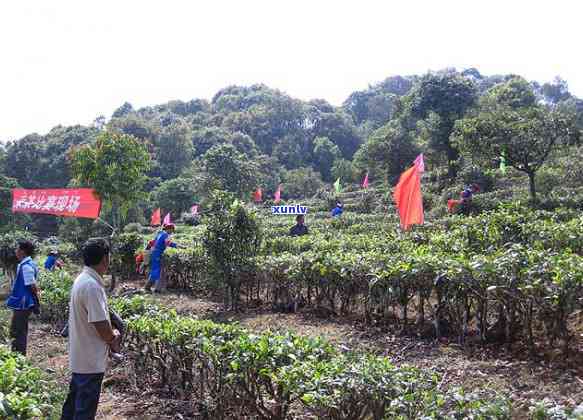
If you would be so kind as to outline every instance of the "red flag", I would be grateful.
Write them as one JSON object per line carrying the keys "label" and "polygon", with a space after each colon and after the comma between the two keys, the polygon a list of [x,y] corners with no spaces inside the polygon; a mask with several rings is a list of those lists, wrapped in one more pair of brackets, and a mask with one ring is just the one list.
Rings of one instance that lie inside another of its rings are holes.
{"label": "red flag", "polygon": [[423,224],[424,220],[422,197],[420,185],[420,172],[418,166],[414,166],[402,173],[393,194],[394,200],[398,208],[402,229],[407,230],[412,224]]}
{"label": "red flag", "polygon": [[41,189],[37,190],[15,189],[12,190],[12,212],[17,213],[26,213],[47,214],[68,217],[88,218],[95,219],[99,217],[101,206],[101,201],[93,189],[82,188],[84,189]]}
{"label": "red flag", "polygon": [[253,195],[253,198],[256,203],[258,203],[262,201],[262,192],[261,188],[257,188]]}
{"label": "red flag", "polygon": [[463,201],[461,200],[449,199],[447,202],[448,212],[452,214],[456,206],[460,204]]}
{"label": "red flag", "polygon": [[162,209],[158,208],[153,213],[151,217],[151,226],[159,226],[161,223],[161,210]]}
{"label": "red flag", "polygon": [[274,203],[277,204],[281,201],[281,184],[279,184],[274,196]]}
{"label": "red flag", "polygon": [[171,220],[171,216],[169,212],[164,218],[163,223],[164,225],[168,225],[172,223]]}
{"label": "red flag", "polygon": [[365,189],[367,189],[369,185],[369,183],[368,172],[367,172],[364,179],[362,183],[362,187]]}

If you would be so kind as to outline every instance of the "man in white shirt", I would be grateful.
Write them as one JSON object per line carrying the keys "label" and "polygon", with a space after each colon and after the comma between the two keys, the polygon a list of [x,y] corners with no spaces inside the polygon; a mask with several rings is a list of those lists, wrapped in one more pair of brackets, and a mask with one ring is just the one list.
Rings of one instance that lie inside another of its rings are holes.
{"label": "man in white shirt", "polygon": [[110,260],[110,247],[105,239],[90,239],[83,247],[82,253],[85,267],[75,281],[71,293],[69,311],[69,362],[72,375],[68,396],[64,404],[61,420],[93,420],[96,414],[109,350],[119,352],[120,336],[118,331],[112,329],[102,275],[107,272]]}

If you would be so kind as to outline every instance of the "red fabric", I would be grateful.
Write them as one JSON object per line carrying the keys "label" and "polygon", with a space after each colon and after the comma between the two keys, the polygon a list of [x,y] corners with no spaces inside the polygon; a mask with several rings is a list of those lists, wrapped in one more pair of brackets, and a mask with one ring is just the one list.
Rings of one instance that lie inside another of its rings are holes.
{"label": "red fabric", "polygon": [[281,185],[279,185],[275,193],[274,198],[274,203],[277,204],[281,201]]}
{"label": "red fabric", "polygon": [[460,204],[463,201],[461,200],[449,199],[447,203],[448,211],[449,213],[453,213],[454,210],[456,206]]}
{"label": "red fabric", "polygon": [[160,208],[159,208],[155,210],[151,217],[151,226],[159,226],[161,223],[161,212]]}
{"label": "red fabric", "polygon": [[422,196],[420,185],[420,174],[418,166],[415,165],[401,174],[399,181],[393,193],[393,197],[397,206],[402,228],[406,231],[412,224],[424,224],[424,218]]}
{"label": "red fabric", "polygon": [[191,214],[193,215],[197,215],[198,213],[198,205],[193,205],[191,208]]}
{"label": "red fabric", "polygon": [[254,201],[257,203],[262,201],[262,192],[261,188],[259,188],[254,192],[253,197]]}
{"label": "red fabric", "polygon": [[12,189],[12,212],[26,213],[47,214],[68,217],[87,218],[94,219],[98,218],[101,210],[101,201],[93,189],[81,188],[83,189],[42,189],[38,190]]}
{"label": "red fabric", "polygon": [[172,225],[171,216],[169,212],[164,218],[163,223],[164,226],[171,225]]}
{"label": "red fabric", "polygon": [[365,177],[362,183],[362,187],[365,189],[368,188],[369,184],[368,172],[365,176]]}

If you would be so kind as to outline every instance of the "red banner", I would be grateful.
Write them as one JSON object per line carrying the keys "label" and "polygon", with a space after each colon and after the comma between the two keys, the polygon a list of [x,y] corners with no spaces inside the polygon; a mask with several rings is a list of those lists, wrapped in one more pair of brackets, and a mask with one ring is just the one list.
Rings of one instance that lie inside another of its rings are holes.
{"label": "red banner", "polygon": [[12,212],[43,214],[48,214],[67,217],[89,218],[94,219],[99,217],[101,206],[101,202],[99,198],[95,193],[93,189],[81,188],[83,189],[46,189],[36,190],[14,189],[12,191],[13,200],[12,203]]}

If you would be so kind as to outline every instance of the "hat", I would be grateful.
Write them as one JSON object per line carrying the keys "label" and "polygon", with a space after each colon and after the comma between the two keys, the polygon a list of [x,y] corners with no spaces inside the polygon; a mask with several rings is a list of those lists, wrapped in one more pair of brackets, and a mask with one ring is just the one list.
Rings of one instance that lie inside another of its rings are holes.
{"label": "hat", "polygon": [[168,223],[163,225],[163,229],[166,230],[168,228],[170,228],[175,229],[175,225],[172,223]]}
{"label": "hat", "polygon": [[52,249],[49,251],[49,255],[58,255],[58,250],[54,249]]}

